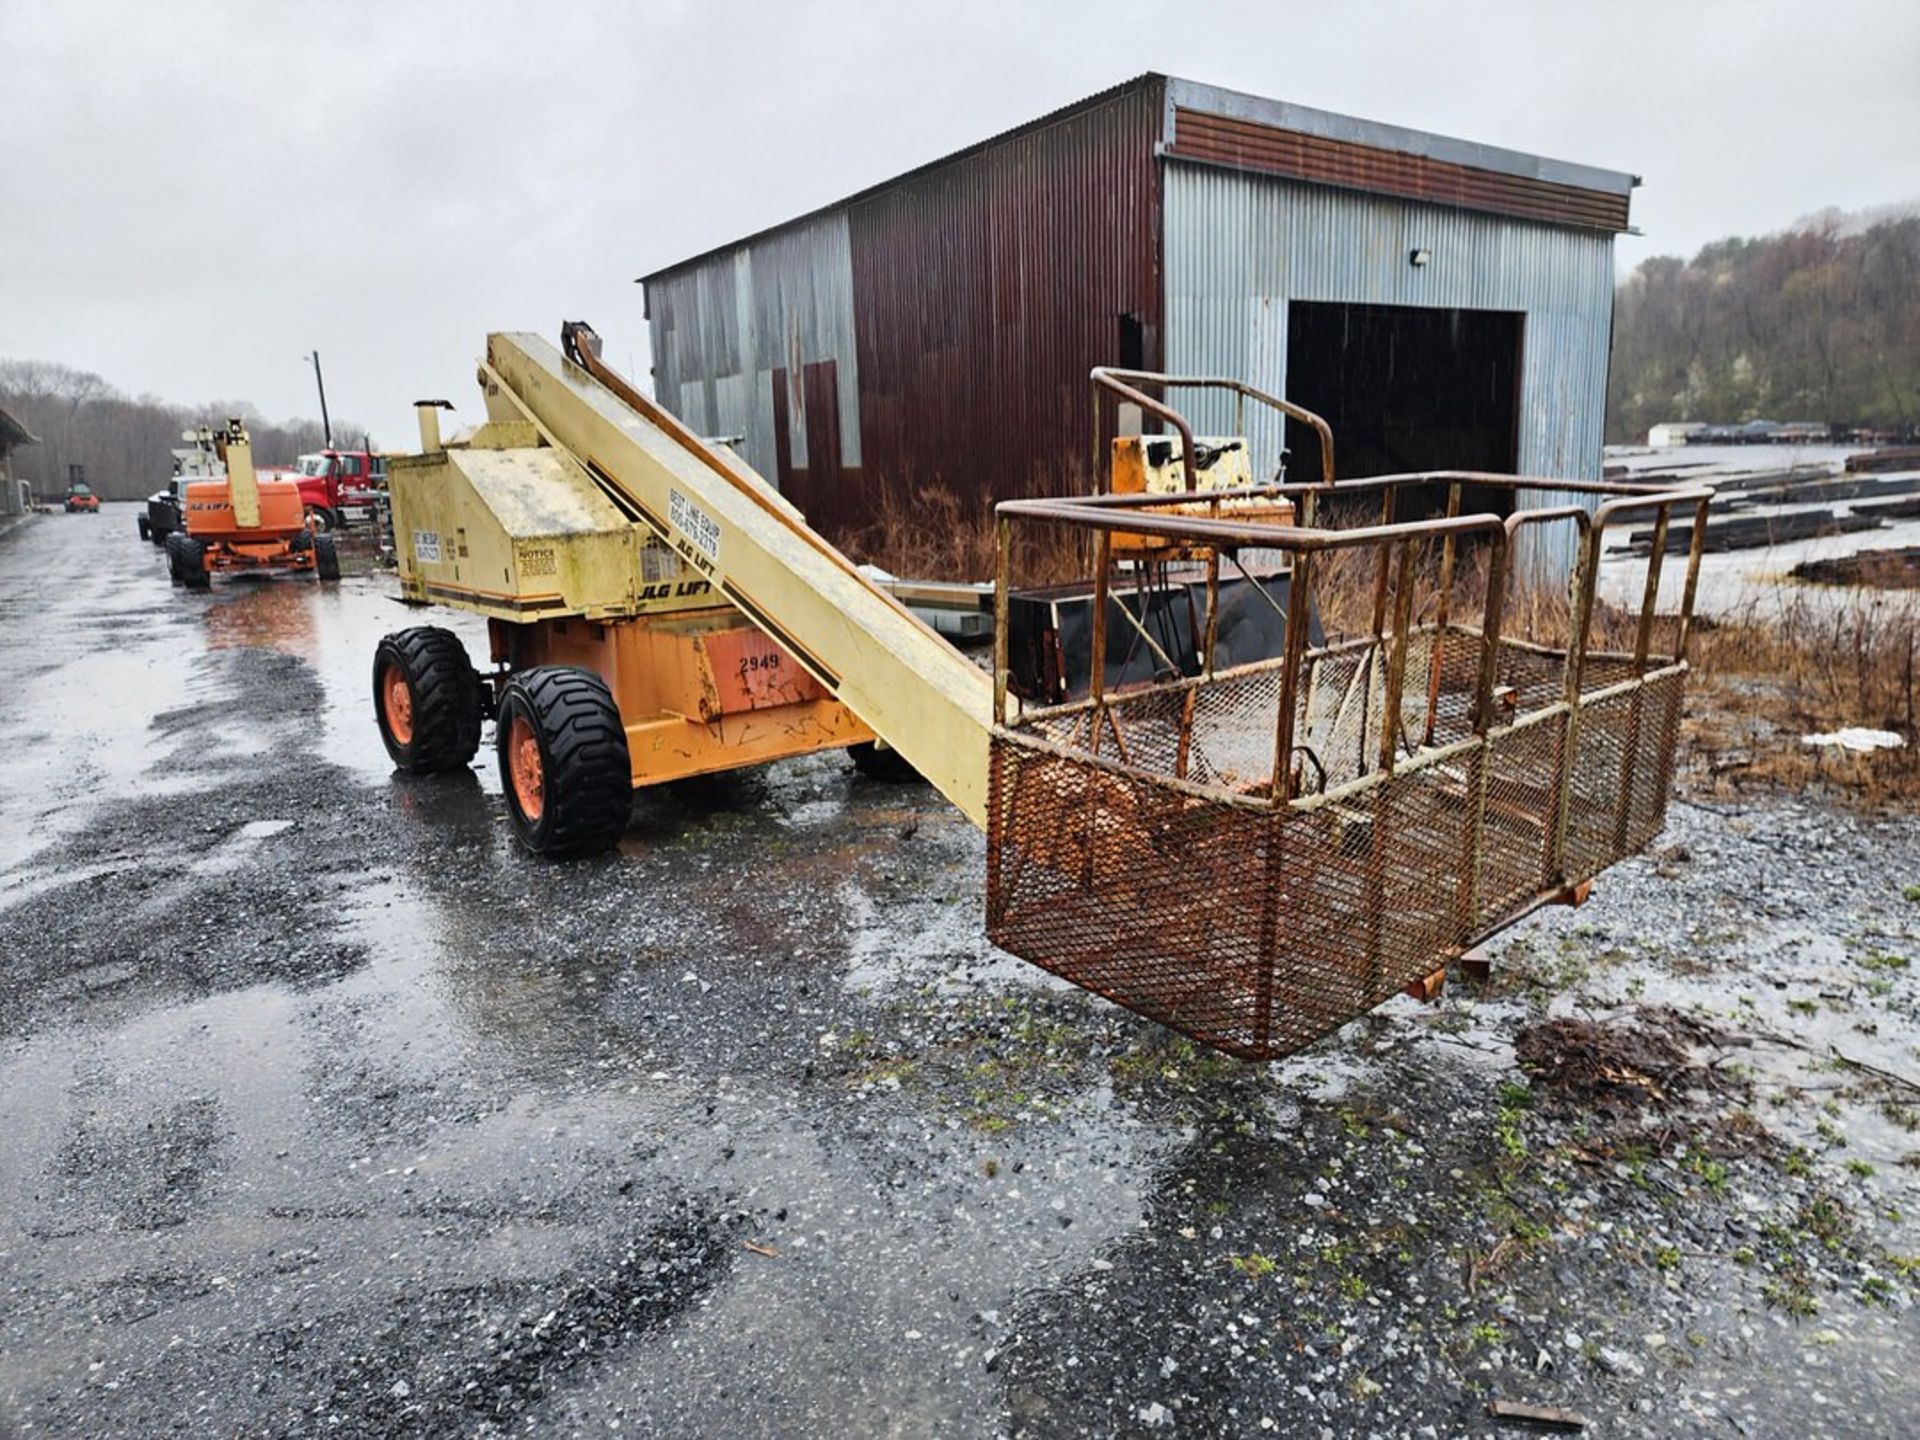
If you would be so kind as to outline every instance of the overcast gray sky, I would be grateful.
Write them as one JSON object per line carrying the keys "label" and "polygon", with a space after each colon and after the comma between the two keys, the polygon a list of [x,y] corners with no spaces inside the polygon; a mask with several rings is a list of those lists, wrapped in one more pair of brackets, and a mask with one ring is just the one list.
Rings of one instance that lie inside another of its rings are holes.
{"label": "overcast gray sky", "polygon": [[1622,265],[1729,234],[1773,231],[1829,204],[1852,209],[1920,198],[1920,4],[1669,0],[1665,3],[1149,3],[734,3],[526,4],[287,0],[272,4],[0,0],[0,356],[59,360],[177,402],[244,396],[274,418],[317,413],[305,352],[321,350],[334,414],[359,418],[388,446],[412,443],[412,399],[445,394],[472,420],[478,408],[471,363],[489,329],[556,330],[562,317],[591,319],[618,365],[645,365],[639,274],[823,203],[1147,69],[1644,176]]}

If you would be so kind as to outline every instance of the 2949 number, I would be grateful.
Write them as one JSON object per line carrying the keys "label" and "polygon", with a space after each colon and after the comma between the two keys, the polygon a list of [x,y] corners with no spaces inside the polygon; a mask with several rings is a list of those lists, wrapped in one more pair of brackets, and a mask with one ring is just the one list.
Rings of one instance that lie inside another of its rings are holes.
{"label": "2949 number", "polygon": [[776,652],[746,655],[740,659],[738,673],[743,680],[758,672],[775,670],[781,667],[782,656]]}

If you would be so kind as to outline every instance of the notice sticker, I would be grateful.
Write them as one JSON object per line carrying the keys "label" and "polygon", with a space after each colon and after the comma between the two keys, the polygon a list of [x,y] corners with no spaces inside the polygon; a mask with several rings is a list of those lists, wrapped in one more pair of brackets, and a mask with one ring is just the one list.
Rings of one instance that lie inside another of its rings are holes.
{"label": "notice sticker", "polygon": [[687,540],[711,560],[717,562],[720,542],[720,530],[716,520],[675,488],[670,493],[669,515],[670,523],[685,536]]}
{"label": "notice sticker", "polygon": [[413,535],[413,543],[416,559],[424,563],[438,563],[442,560],[440,532],[431,530],[414,530]]}

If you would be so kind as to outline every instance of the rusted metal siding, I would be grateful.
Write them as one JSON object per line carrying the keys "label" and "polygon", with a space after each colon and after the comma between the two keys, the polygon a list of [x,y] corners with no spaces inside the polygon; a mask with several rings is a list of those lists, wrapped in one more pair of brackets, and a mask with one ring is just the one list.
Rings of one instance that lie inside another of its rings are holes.
{"label": "rusted metal siding", "polygon": [[[1521,473],[1597,481],[1600,471],[1613,296],[1612,234],[1522,221],[1173,160],[1164,174],[1167,363],[1175,371],[1236,376],[1272,393],[1287,394],[1289,302],[1316,301],[1520,312],[1523,318],[1517,461]],[[1281,430],[1261,416],[1249,436],[1257,473],[1270,473],[1280,460]],[[1218,405],[1196,417],[1197,428],[1219,432],[1231,426],[1231,413]],[[1417,268],[1408,262],[1412,249],[1429,250],[1431,262]],[[1569,551],[1540,562],[1555,570],[1570,559]]]}
{"label": "rusted metal siding", "polygon": [[1133,316],[1142,344],[1134,363],[1157,364],[1160,301],[1156,146],[1164,121],[1161,78],[1149,75],[792,223],[646,278],[656,396],[701,434],[742,434],[744,457],[827,532],[842,536],[870,525],[885,502],[911,507],[923,487],[942,485],[971,501],[1083,486],[1091,429],[1090,368],[1120,360],[1121,316]]}
{"label": "rusted metal siding", "polygon": [[1628,228],[1628,196],[1274,127],[1246,120],[1176,106],[1171,156],[1373,193],[1416,199],[1558,224],[1618,232]]}
{"label": "rusted metal siding", "polygon": [[1140,325],[1140,363],[1157,364],[1159,320],[1157,170],[1154,152],[1162,117],[1158,77],[1151,77],[855,201],[850,213],[863,460],[870,488],[885,485],[901,498],[928,484],[941,484],[972,498],[1083,488],[1092,421],[1090,367],[1119,362],[1123,315]]}

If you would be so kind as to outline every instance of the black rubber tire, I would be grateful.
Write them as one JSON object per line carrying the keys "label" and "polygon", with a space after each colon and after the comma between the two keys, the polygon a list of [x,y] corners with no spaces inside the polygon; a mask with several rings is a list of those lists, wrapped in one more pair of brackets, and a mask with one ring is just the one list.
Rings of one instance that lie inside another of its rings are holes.
{"label": "black rubber tire", "polygon": [[910,783],[919,782],[923,779],[910,763],[896,750],[890,747],[882,747],[874,742],[864,742],[847,747],[847,753],[857,771],[865,777],[888,783]]}
{"label": "black rubber tire", "polygon": [[342,577],[333,536],[329,533],[313,533],[312,540],[315,557],[315,566],[317,578],[322,581],[337,581]]}
{"label": "black rubber tire", "polygon": [[303,529],[295,534],[289,541],[289,548],[294,554],[303,553],[313,548],[313,531]]}
{"label": "black rubber tire", "polygon": [[210,588],[210,575],[205,566],[203,543],[183,533],[176,532],[168,537],[167,546],[171,565],[176,578],[188,589],[206,590]]}
{"label": "black rubber tire", "polygon": [[[377,646],[372,673],[374,711],[381,738],[396,767],[410,774],[457,772],[467,767],[479,749],[482,714],[481,682],[460,639],[444,627],[421,626],[389,634]],[[412,704],[413,734],[410,744],[400,744],[390,732],[383,702],[383,683],[388,670],[397,666],[406,677]]]}
{"label": "black rubber tire", "polygon": [[150,525],[146,516],[142,515],[136,518],[139,537],[144,541],[149,541],[153,538]]}
{"label": "black rubber tire", "polygon": [[[632,802],[630,758],[621,715],[603,678],[588,669],[547,665],[523,671],[507,682],[496,718],[496,751],[509,818],[521,843],[537,855],[576,858],[612,848],[626,828]],[[522,812],[515,793],[509,758],[509,740],[515,715],[524,715],[532,727],[541,755],[543,801],[538,821],[530,821]]]}

